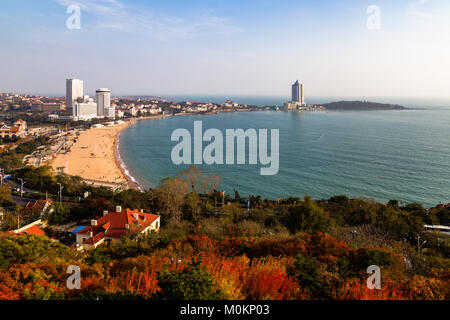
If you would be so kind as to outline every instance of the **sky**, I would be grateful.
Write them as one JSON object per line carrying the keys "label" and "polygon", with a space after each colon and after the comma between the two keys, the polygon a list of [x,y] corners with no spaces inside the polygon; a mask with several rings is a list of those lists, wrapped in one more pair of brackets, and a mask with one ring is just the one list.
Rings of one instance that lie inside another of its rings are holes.
{"label": "sky", "polygon": [[[397,97],[450,99],[450,0],[323,0],[319,1],[285,0],[270,1],[260,0],[129,0],[20,0],[10,1],[2,0],[0,10],[0,92],[9,92],[64,95],[65,79],[70,77],[84,79],[86,93],[101,87],[111,88],[113,95],[271,95],[289,96],[292,83],[297,79],[304,84],[306,97]],[[70,5],[77,5],[81,12],[79,29],[68,29],[67,24],[74,12],[66,12]]]}

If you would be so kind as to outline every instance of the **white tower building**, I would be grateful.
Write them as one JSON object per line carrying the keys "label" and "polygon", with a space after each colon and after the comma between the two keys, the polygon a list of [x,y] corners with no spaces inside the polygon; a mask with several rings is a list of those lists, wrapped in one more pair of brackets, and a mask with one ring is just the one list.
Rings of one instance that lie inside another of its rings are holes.
{"label": "white tower building", "polygon": [[101,88],[96,91],[97,112],[97,116],[101,117],[106,116],[108,116],[109,110],[111,107],[111,92],[109,89],[105,88]]}
{"label": "white tower building", "polygon": [[77,79],[73,79],[71,78],[66,80],[66,110],[69,111],[73,110],[74,104],[78,98],[83,98],[84,95],[83,82],[84,81]]}

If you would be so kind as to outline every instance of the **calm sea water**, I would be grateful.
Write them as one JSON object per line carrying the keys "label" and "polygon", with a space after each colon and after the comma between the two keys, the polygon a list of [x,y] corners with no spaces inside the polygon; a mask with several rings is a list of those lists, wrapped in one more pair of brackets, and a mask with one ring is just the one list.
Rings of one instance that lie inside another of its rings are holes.
{"label": "calm sea water", "polygon": [[199,166],[206,172],[218,173],[224,178],[220,187],[230,193],[236,188],[243,197],[252,194],[274,199],[291,196],[301,197],[308,195],[318,199],[344,194],[353,197],[369,197],[385,202],[393,198],[404,202],[419,202],[426,206],[433,206],[441,202],[450,202],[450,109],[433,108],[423,110],[352,112],[347,111],[300,113],[266,111],[245,113],[226,113],[202,116],[180,116],[157,120],[141,121],[123,131],[120,138],[120,153],[129,170],[143,188],[156,187],[161,179],[175,174],[188,166],[174,166],[169,155],[175,143],[170,140],[172,131],[177,128],[185,128],[193,132],[193,120],[203,120],[203,129],[216,128],[225,133],[225,129],[242,128],[280,129],[280,170],[276,176],[260,176],[260,165],[229,165]]}

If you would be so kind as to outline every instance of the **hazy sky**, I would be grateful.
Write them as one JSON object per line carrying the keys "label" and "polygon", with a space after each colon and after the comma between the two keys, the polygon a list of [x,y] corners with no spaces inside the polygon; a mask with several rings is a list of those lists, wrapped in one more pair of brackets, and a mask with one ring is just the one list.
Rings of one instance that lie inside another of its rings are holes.
{"label": "hazy sky", "polygon": [[[291,84],[297,79],[304,83],[307,96],[324,97],[334,96],[389,97],[423,97],[450,98],[450,0],[323,0],[319,1],[283,0],[272,1],[256,0],[163,0],[159,1],[137,0],[130,1],[118,0],[18,0],[2,2],[0,13],[0,91],[64,94],[66,77],[83,78],[87,93],[101,87],[109,87],[115,94],[196,95],[289,95]],[[67,5],[76,4],[81,7],[81,30],[69,30],[65,24],[68,18]],[[369,15],[367,10],[370,5],[377,5],[381,10],[381,30],[371,30],[366,26]]]}

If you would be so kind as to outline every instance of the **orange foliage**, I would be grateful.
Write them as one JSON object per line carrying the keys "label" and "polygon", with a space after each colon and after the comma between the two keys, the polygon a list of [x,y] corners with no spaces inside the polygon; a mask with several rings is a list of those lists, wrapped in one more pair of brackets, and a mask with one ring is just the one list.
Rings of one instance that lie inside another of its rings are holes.
{"label": "orange foliage", "polygon": [[160,289],[157,284],[156,274],[155,267],[151,271],[139,272],[134,270],[121,276],[118,276],[109,280],[105,286],[104,290],[109,293],[123,292],[127,292],[142,296],[142,297],[147,298],[160,291]]}
{"label": "orange foliage", "polygon": [[226,258],[214,255],[202,256],[203,263],[207,269],[213,276],[216,284],[225,295],[227,299],[252,299],[256,300],[267,299],[277,300],[290,299],[300,299],[305,297],[294,280],[289,277],[286,272],[284,263],[278,259],[260,259],[251,261],[246,256],[242,256],[233,258]]}
{"label": "orange foliage", "polygon": [[382,285],[381,289],[376,289],[372,290],[368,288],[366,283],[359,280],[355,280],[346,282],[341,286],[333,291],[333,298],[339,300],[405,300],[404,294],[402,292],[401,288],[394,286],[391,282],[387,282]]}
{"label": "orange foliage", "polygon": [[[7,270],[0,270],[0,300],[14,300],[28,298],[38,298],[59,297],[76,298],[85,293],[98,290],[108,293],[130,293],[148,299],[160,290],[157,281],[157,273],[167,266],[169,270],[179,272],[185,269],[194,259],[201,258],[202,263],[213,278],[214,283],[224,295],[225,299],[235,300],[252,299],[258,300],[267,299],[279,300],[290,299],[306,299],[310,297],[299,286],[296,280],[290,277],[294,268],[295,256],[299,253],[314,257],[321,262],[329,265],[344,256],[355,262],[372,248],[350,249],[345,242],[337,240],[324,232],[301,237],[281,240],[270,238],[257,239],[241,238],[230,238],[223,241],[214,240],[202,235],[191,236],[184,239],[171,241],[167,248],[157,250],[151,255],[125,259],[90,266],[80,263],[74,263],[80,266],[82,274],[81,290],[66,290],[66,281],[69,275],[65,272],[70,262],[37,264],[31,263],[12,266]],[[449,299],[449,274],[443,274],[438,278],[427,278],[418,276],[396,285],[386,280],[380,290],[369,290],[365,282],[358,279],[344,281],[337,279],[335,273],[329,272],[336,277],[329,281],[337,285],[333,291],[333,298],[340,300],[389,300],[412,299]],[[389,274],[404,274],[404,263],[389,266]],[[390,252],[395,261],[403,261],[401,257]]]}
{"label": "orange foliage", "polygon": [[252,261],[243,280],[243,291],[248,299],[262,300],[267,299],[276,300],[299,299],[305,299],[306,295],[302,292],[295,281],[287,275],[284,266],[278,261],[274,259],[269,260],[261,259]]}
{"label": "orange foliage", "polygon": [[217,247],[217,241],[211,239],[207,236],[203,235],[196,235],[194,236],[189,236],[184,239],[180,240],[176,239],[171,241],[168,247],[168,249],[176,252],[191,253],[203,251],[208,252],[212,252],[216,251]]}
{"label": "orange foliage", "polygon": [[450,298],[450,286],[449,282],[444,280],[433,278],[428,278],[421,276],[415,276],[404,283],[404,287],[407,292],[409,299],[416,300],[445,300]]}
{"label": "orange foliage", "polygon": [[337,240],[328,234],[319,232],[319,233],[308,235],[303,238],[304,246],[306,252],[301,253],[316,257],[320,261],[328,264],[336,262],[340,257],[350,255],[348,254],[352,251],[345,242],[341,240]]}

